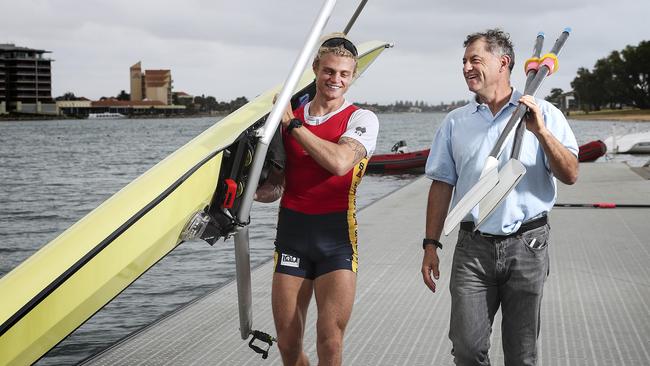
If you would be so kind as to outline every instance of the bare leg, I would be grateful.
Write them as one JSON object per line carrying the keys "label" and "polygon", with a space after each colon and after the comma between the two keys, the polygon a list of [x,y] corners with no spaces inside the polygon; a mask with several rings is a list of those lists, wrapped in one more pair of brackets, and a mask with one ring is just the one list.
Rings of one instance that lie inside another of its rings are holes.
{"label": "bare leg", "polygon": [[356,284],[356,274],[348,270],[337,270],[318,277],[314,282],[314,287],[318,311],[317,328],[317,349],[320,366],[333,366],[342,364],[343,339],[345,329],[350,318],[354,300]]}
{"label": "bare leg", "polygon": [[309,365],[309,361],[303,350],[303,336],[307,311],[313,289],[313,281],[302,278],[274,272],[272,290],[272,305],[273,313],[277,335],[277,343],[285,366],[304,366]]}

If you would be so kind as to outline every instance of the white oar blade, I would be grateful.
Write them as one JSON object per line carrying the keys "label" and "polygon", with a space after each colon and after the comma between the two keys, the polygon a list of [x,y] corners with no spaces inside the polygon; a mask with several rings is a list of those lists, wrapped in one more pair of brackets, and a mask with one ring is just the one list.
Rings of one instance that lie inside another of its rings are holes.
{"label": "white oar blade", "polygon": [[479,180],[465,195],[449,213],[446,218],[443,229],[444,234],[448,235],[461,221],[481,200],[485,195],[489,193],[492,188],[497,185],[499,177],[496,164],[488,166],[486,165],[486,169],[484,169]]}
{"label": "white oar blade", "polygon": [[526,169],[520,161],[515,159],[511,159],[501,169],[498,174],[498,182],[492,189],[479,203],[479,219],[475,228],[479,228],[485,221],[495,210],[500,205],[510,192],[518,183],[526,172]]}

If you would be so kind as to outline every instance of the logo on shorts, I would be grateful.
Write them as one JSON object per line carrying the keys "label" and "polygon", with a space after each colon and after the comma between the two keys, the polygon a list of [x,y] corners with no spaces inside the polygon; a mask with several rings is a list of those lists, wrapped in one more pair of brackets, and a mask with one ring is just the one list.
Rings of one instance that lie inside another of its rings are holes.
{"label": "logo on shorts", "polygon": [[282,254],[281,263],[281,265],[285,266],[298,268],[300,259],[297,257],[285,254]]}
{"label": "logo on shorts", "polygon": [[366,131],[366,128],[364,127],[356,127],[355,132],[358,136],[359,136],[363,135]]}

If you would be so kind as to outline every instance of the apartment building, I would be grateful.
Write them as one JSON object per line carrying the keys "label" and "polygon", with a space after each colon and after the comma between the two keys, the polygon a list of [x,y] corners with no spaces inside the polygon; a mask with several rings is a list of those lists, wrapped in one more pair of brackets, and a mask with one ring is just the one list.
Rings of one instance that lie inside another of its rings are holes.
{"label": "apartment building", "polygon": [[40,50],[17,46],[13,44],[0,44],[0,105],[0,110],[38,113],[42,113],[45,105],[53,106],[51,83],[51,60],[43,55],[51,51]]}

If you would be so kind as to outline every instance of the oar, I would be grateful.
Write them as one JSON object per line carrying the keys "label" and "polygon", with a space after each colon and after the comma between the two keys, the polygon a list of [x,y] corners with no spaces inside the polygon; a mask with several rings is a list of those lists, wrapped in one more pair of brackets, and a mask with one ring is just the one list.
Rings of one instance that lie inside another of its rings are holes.
{"label": "oar", "polygon": [[[480,199],[489,193],[491,189],[498,185],[499,179],[499,175],[496,171],[498,167],[498,159],[489,157],[482,172],[478,183],[471,188],[468,192],[449,213],[445,221],[444,229],[444,234],[448,235],[456,226],[478,203]],[[543,44],[544,34],[540,32],[537,36],[533,52],[533,58],[539,58]],[[533,67],[527,70],[527,78],[525,86],[526,91],[537,72],[537,67]],[[517,174],[521,169],[516,166],[506,167],[515,169],[511,174]]]}
{"label": "oar", "polygon": [[358,17],[367,3],[367,0],[362,0],[360,4],[358,6],[353,15],[344,29],[343,33],[347,35],[356,21]]}
{"label": "oar", "polygon": [[[526,168],[519,160],[524,133],[526,129],[525,121],[522,119],[517,126],[510,160],[499,170],[499,179],[497,184],[479,203],[479,214],[478,221],[474,227],[478,229],[481,225],[494,211],[501,203],[509,193],[518,183],[526,172]],[[536,76],[544,40],[544,32],[539,32],[536,40],[532,58],[525,63],[525,69],[527,76],[525,86],[525,90],[529,89],[532,82]]]}
{"label": "oar", "polygon": [[[288,104],[300,77],[309,63],[309,59],[317,46],[322,32],[333,10],[336,0],[325,0],[325,1],[301,51],[298,56],[268,117],[261,137],[257,143],[248,179],[249,183],[246,186],[237,215],[238,222],[245,223],[249,222],[250,214],[253,198],[271,139],[280,122],[283,111]],[[235,253],[239,311],[241,337],[246,340],[252,333],[255,337],[252,328],[252,302],[249,241],[248,225],[243,225],[237,231],[235,238]]]}
{"label": "oar", "polygon": [[[479,228],[503,201],[512,190],[518,183],[526,172],[524,165],[519,160],[523,139],[523,135],[526,129],[525,125],[525,121],[521,120],[518,125],[510,159],[499,171],[499,182],[479,203],[479,216],[475,228]],[[570,31],[567,27],[558,39],[551,52],[553,55],[553,69],[557,67],[556,58],[565,42]],[[551,72],[548,64],[543,62],[539,67],[539,72],[546,71],[547,74]],[[531,70],[527,76],[527,82],[532,79],[531,83],[538,78],[536,74],[531,78]],[[533,57],[539,59],[539,53]],[[526,85],[527,90],[531,85]],[[566,37],[561,37],[566,34]]]}
{"label": "oar", "polygon": [[[473,186],[450,212],[446,218],[443,230],[445,235],[448,235],[460,222],[499,182],[498,162],[498,158],[502,151],[506,140],[513,131],[513,127],[521,120],[526,112],[526,106],[520,103],[503,130],[487,159],[478,182]],[[534,96],[544,79],[551,72],[551,68],[547,63],[543,62],[528,88],[525,88],[524,94]],[[570,28],[566,28],[557,40],[550,53],[544,56],[552,62],[563,46],[570,33]],[[518,172],[512,172],[513,175]]]}
{"label": "oar", "polygon": [[606,209],[615,208],[650,208],[650,204],[620,204],[609,202],[598,202],[596,203],[555,203],[554,207],[567,208],[602,208]]}

